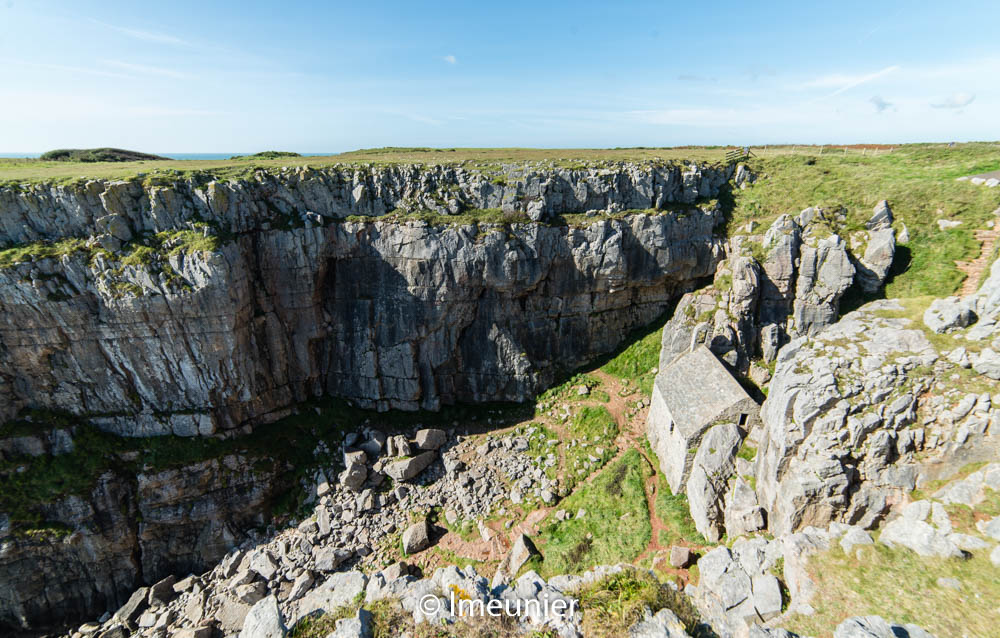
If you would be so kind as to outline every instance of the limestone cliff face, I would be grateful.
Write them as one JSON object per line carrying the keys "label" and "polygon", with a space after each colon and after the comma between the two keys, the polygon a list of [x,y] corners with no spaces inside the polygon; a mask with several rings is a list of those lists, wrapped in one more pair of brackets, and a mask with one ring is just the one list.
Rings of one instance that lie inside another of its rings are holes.
{"label": "limestone cliff face", "polygon": [[298,222],[307,212],[332,220],[355,215],[380,216],[397,209],[455,214],[470,209],[496,209],[528,213],[534,221],[561,214],[601,210],[661,209],[670,204],[691,204],[702,198],[714,198],[733,175],[732,167],[687,166],[643,164],[616,164],[609,168],[563,169],[514,164],[487,171],[451,166],[336,166],[322,169],[298,168],[271,172],[257,169],[250,178],[222,181],[206,176],[178,179],[113,181],[95,180],[65,185],[24,185],[0,188],[0,239],[11,242],[27,242],[116,232],[123,225],[134,233],[155,232],[177,229],[192,221],[207,222],[234,234]]}
{"label": "limestone cliff face", "polygon": [[[697,280],[712,274],[724,251],[715,230],[723,220],[718,207],[692,203],[716,196],[731,176],[731,168],[623,166],[578,171],[509,167],[497,174],[442,167],[341,168],[257,173],[249,179],[221,182],[192,178],[158,186],[132,181],[0,188],[0,244],[17,247],[0,261],[0,422],[28,408],[69,412],[107,431],[126,436],[227,436],[247,426],[277,420],[305,399],[334,394],[368,409],[436,409],[451,402],[524,401],[558,375],[617,347],[630,330],[653,320]],[[0,511],[0,626],[38,627],[117,606],[131,589],[167,574],[198,571],[216,560],[256,524],[288,472],[252,472],[253,463],[232,456],[155,474],[109,471],[90,492],[43,505],[44,520],[72,531],[61,539],[17,536]],[[419,221],[347,220],[350,215],[378,216],[396,209],[452,214],[472,208],[494,208],[541,223],[435,225]],[[60,439],[15,439],[6,444],[13,456],[60,453]],[[592,213],[591,224],[561,225],[558,214],[667,208],[671,210],[614,216]]]}
{"label": "limestone cliff face", "polygon": [[64,622],[123,605],[131,590],[144,583],[153,582],[169,573],[184,574],[214,563],[245,538],[245,529],[265,524],[262,512],[275,493],[289,485],[274,463],[252,463],[244,457],[232,455],[173,470],[129,476],[109,469],[87,495],[73,495],[41,507],[45,518],[73,531],[68,536],[36,535],[28,537],[9,536],[0,519],[0,626],[38,630],[60,627]]}
{"label": "limestone cliff face", "polygon": [[[584,228],[536,224],[432,226],[422,222],[333,221],[348,211],[384,212],[394,198],[419,196],[423,184],[451,175],[466,193],[474,182],[461,174],[387,168],[375,182],[311,171],[203,187],[181,182],[173,189],[97,183],[22,192],[0,191],[0,223],[8,241],[81,235],[90,238],[78,250],[0,268],[0,351],[5,363],[0,392],[0,413],[8,418],[25,407],[66,410],[88,417],[104,429],[131,436],[164,434],[206,435],[282,416],[291,404],[322,393],[342,396],[366,408],[437,409],[443,402],[525,400],[557,374],[613,349],[630,329],[653,320],[691,281],[711,274],[723,251],[712,230],[722,219],[717,209],[600,220]],[[558,173],[526,180],[547,208],[569,211],[603,201],[606,206],[659,204],[717,192],[726,172],[660,173],[610,173],[602,179],[618,186],[585,197]],[[134,249],[151,233],[187,228],[218,237],[213,250],[172,250],[169,243],[138,261]],[[277,228],[275,209],[302,216],[299,224]],[[347,202],[339,196],[360,189],[368,195]],[[214,225],[183,225],[196,218],[213,220]]]}
{"label": "limestone cliff face", "polygon": [[[1000,316],[1000,265],[995,265],[979,291],[960,300],[950,298],[936,302],[925,312],[923,325],[912,317],[917,301],[879,300],[865,305],[821,331],[795,339],[780,350],[773,380],[761,414],[764,425],[753,474],[760,503],[768,512],[768,529],[776,535],[837,521],[871,527],[895,505],[906,502],[914,488],[927,489],[935,480],[953,475],[968,464],[995,460],[1000,439],[1000,418],[993,381],[1000,379],[1000,369],[992,366]],[[946,324],[932,310],[950,305],[964,307],[972,313],[960,322],[958,313]],[[974,374],[971,381],[960,373],[971,368]],[[942,333],[933,342],[927,337],[935,332]]]}

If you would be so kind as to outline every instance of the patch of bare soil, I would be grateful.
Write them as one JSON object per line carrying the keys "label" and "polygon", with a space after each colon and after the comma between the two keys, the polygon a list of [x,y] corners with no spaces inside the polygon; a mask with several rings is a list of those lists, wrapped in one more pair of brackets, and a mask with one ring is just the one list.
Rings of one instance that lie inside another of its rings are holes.
{"label": "patch of bare soil", "polygon": [[980,255],[972,261],[956,261],[956,267],[967,275],[958,294],[964,296],[975,293],[978,289],[984,273],[990,265],[990,259],[993,254],[994,246],[1000,231],[993,229],[981,229],[975,231],[975,239],[981,243]]}

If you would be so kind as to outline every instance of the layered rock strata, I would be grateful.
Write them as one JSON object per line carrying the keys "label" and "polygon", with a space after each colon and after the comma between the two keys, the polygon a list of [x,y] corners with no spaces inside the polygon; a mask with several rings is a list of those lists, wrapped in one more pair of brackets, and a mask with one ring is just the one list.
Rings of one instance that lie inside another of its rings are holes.
{"label": "layered rock strata", "polygon": [[[292,404],[317,395],[339,395],[366,409],[434,409],[453,402],[524,401],[558,374],[613,349],[632,328],[649,323],[696,279],[712,274],[723,250],[713,231],[723,219],[718,207],[596,221],[581,228],[535,224],[432,226],[424,222],[336,221],[350,214],[378,214],[423,200],[441,187],[476,206],[505,205],[510,190],[462,169],[395,168],[263,173],[248,180],[200,184],[196,178],[162,187],[129,182],[0,189],[0,241],[49,241],[29,246],[0,268],[0,347],[6,367],[0,386],[0,416],[10,418],[24,408],[67,410],[121,435],[208,435],[283,416]],[[731,169],[674,169],[627,166],[599,171],[509,171],[506,178],[528,193],[515,207],[537,202],[553,214],[603,208],[656,208],[716,195]]]}

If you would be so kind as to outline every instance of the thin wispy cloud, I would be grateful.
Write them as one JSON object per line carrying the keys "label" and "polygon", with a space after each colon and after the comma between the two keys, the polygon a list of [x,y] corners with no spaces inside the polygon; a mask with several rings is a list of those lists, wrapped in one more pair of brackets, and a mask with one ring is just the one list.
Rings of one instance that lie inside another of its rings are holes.
{"label": "thin wispy cloud", "polygon": [[184,117],[227,116],[232,114],[225,111],[199,109],[160,107],[153,107],[142,106],[138,107],[127,107],[123,109],[123,113],[141,117]]}
{"label": "thin wispy cloud", "polygon": [[148,75],[155,75],[177,79],[184,79],[189,76],[185,74],[171,69],[137,64],[114,60],[104,60],[104,64],[141,74]]}
{"label": "thin wispy cloud", "polygon": [[125,35],[132,38],[148,42],[178,46],[192,46],[190,43],[180,38],[167,34],[126,27],[118,26],[103,22],[95,19],[91,19],[92,22]]}
{"label": "thin wispy cloud", "polygon": [[676,77],[677,81],[684,82],[696,83],[711,82],[716,82],[718,78],[704,76],[693,74],[681,74]]}
{"label": "thin wispy cloud", "polygon": [[447,63],[451,65],[456,65],[458,61],[455,55],[450,54],[445,56],[441,59]]}
{"label": "thin wispy cloud", "polygon": [[882,113],[888,110],[893,108],[893,104],[887,101],[880,96],[877,95],[870,98],[869,101],[875,108],[878,113]]}
{"label": "thin wispy cloud", "polygon": [[899,65],[893,65],[872,73],[859,75],[834,74],[821,77],[803,84],[803,88],[830,88],[837,87],[834,91],[824,96],[823,99],[837,96],[845,92],[857,87],[888,75],[900,69]]}
{"label": "thin wispy cloud", "polygon": [[965,92],[957,92],[938,102],[931,104],[932,108],[941,109],[948,109],[955,110],[964,108],[973,102],[976,96],[973,94]]}
{"label": "thin wispy cloud", "polygon": [[118,79],[135,79],[134,76],[123,73],[88,67],[33,62],[22,60],[13,60],[10,59],[1,61],[3,65],[8,67],[19,66],[37,69],[42,69],[67,73],[72,74],[82,74],[113,78]]}
{"label": "thin wispy cloud", "polygon": [[397,113],[401,116],[416,122],[436,126],[441,126],[445,123],[440,120],[414,113]]}

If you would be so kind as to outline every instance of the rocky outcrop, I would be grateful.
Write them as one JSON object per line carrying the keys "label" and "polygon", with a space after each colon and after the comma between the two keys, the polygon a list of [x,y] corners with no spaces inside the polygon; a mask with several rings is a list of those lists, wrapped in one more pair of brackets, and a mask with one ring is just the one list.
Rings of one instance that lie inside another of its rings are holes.
{"label": "rocky outcrop", "polygon": [[[967,310],[977,322],[942,321],[943,304],[933,302],[927,310],[915,308],[924,321],[910,319],[915,301],[884,300],[870,303],[817,334],[796,339],[781,349],[762,414],[764,431],[754,470],[760,504],[767,510],[769,530],[779,535],[809,525],[823,526],[834,520],[871,527],[916,487],[951,474],[968,463],[995,460],[999,415],[991,394],[962,392],[959,371],[970,368],[989,378],[994,349],[985,346],[998,336],[1000,269],[996,266],[976,294],[946,304]],[[942,533],[916,515],[892,524],[886,540],[922,547],[922,551],[955,555],[957,547],[936,537]],[[932,344],[928,337],[940,332],[946,323],[949,333]],[[968,498],[957,490],[954,499]]]}
{"label": "rocky outcrop", "polygon": [[883,201],[874,211],[867,231],[850,234],[850,244],[830,229],[843,226],[843,213],[810,208],[793,217],[782,214],[763,235],[737,235],[731,238],[727,247],[727,258],[716,269],[712,286],[684,295],[664,330],[660,362],[661,369],[697,344],[703,343],[735,369],[747,374],[753,359],[762,358],[766,362],[773,362],[779,348],[791,338],[814,334],[837,321],[841,299],[854,284],[867,293],[875,292],[884,284],[895,253],[895,237],[891,211]]}
{"label": "rocky outcrop", "polygon": [[254,232],[220,244],[213,251],[165,252],[161,261],[122,264],[128,257],[83,251],[20,263],[0,270],[0,342],[5,362],[4,383],[0,383],[0,414],[9,417],[24,408],[58,409],[84,416],[103,429],[130,436],[170,434],[202,436],[284,416],[293,403],[324,394],[342,396],[365,408],[434,409],[453,402],[521,401],[551,382],[558,370],[573,368],[615,348],[630,329],[651,322],[692,282],[713,272],[722,247],[712,233],[722,213],[695,209],[684,215],[636,215],[579,228],[540,225],[432,227],[424,223],[343,222],[320,227]]}
{"label": "rocky outcrop", "polygon": [[105,234],[123,242],[137,235],[185,228],[188,222],[205,222],[230,234],[303,224],[309,220],[342,219],[352,215],[381,216],[396,210],[455,214],[472,209],[500,209],[512,213],[526,213],[536,220],[569,213],[656,209],[716,197],[733,176],[733,167],[724,166],[621,163],[575,169],[526,164],[498,166],[482,170],[447,165],[333,166],[318,168],[299,167],[276,170],[255,169],[242,178],[216,178],[206,172],[184,177],[169,172],[125,181],[94,180],[63,185],[27,184],[0,187],[0,239],[18,243]]}
{"label": "rocky outcrop", "polygon": [[42,518],[70,531],[66,537],[51,532],[21,536],[0,529],[0,626],[45,628],[104,609],[115,609],[126,601],[132,589],[143,582],[155,582],[166,574],[196,571],[219,560],[235,545],[247,539],[246,529],[263,525],[266,506],[278,490],[289,486],[275,465],[236,456],[228,456],[177,469],[133,475],[107,471],[87,495],[67,497],[55,503],[39,504]]}
{"label": "rocky outcrop", "polygon": [[[483,517],[511,494],[508,485],[516,482],[526,498],[538,499],[544,488],[556,489],[558,481],[535,477],[526,438],[508,436],[483,442],[471,439],[459,442],[441,430],[423,430],[387,437],[375,428],[348,433],[335,453],[322,441],[313,453],[322,468],[315,471],[315,485],[296,483],[294,469],[267,457],[229,455],[176,468],[130,474],[123,453],[87,497],[70,497],[53,504],[40,504],[39,519],[58,524],[63,532],[27,533],[22,523],[11,530],[6,515],[0,517],[0,628],[43,630],[119,608],[138,585],[158,583],[164,576],[198,573],[215,566],[234,591],[205,614],[237,631],[251,606],[265,596],[264,582],[286,576],[297,601],[322,577],[364,560],[380,565],[398,549],[381,543],[386,537],[409,527],[411,512],[442,508],[448,516],[465,520]],[[261,530],[274,521],[268,514],[277,498],[298,489],[307,490],[305,502],[314,504],[314,515],[266,544],[258,544]],[[412,482],[386,489],[387,470],[411,439],[438,446],[438,450],[423,452],[435,461]],[[328,481],[342,466],[323,467],[323,459],[357,458],[359,447],[370,450],[359,463],[366,473],[358,486],[344,486]],[[422,521],[423,532],[412,552],[438,539]],[[135,623],[146,610],[147,590],[135,605]],[[458,459],[470,454],[483,465],[469,469]],[[260,551],[232,552],[239,545]],[[372,444],[386,442],[380,453]]]}
{"label": "rocky outcrop", "polygon": [[743,436],[736,424],[724,423],[712,427],[705,435],[694,457],[691,474],[685,487],[691,514],[698,532],[710,542],[718,542],[724,532],[725,495],[728,482],[733,473],[736,454],[743,440]]}
{"label": "rocky outcrop", "polygon": [[934,638],[934,636],[920,627],[909,623],[902,625],[888,622],[880,616],[851,617],[841,623],[834,632],[834,638],[897,638],[901,637],[910,638]]}

